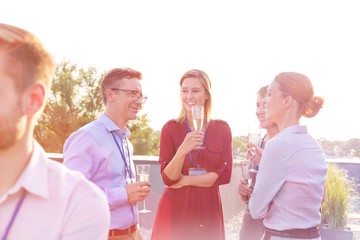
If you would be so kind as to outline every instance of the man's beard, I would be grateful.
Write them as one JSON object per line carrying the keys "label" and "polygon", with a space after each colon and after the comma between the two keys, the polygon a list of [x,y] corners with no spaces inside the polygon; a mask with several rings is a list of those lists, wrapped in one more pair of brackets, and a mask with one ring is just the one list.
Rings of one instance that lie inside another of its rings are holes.
{"label": "man's beard", "polygon": [[9,149],[12,146],[24,135],[24,129],[20,123],[22,121],[21,106],[19,102],[17,105],[16,112],[11,114],[10,116],[0,116],[0,151]]}

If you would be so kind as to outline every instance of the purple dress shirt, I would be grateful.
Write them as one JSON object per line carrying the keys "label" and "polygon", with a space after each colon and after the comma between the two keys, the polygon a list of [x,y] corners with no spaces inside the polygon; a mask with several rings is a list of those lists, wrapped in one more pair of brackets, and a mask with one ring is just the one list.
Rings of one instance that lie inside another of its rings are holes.
{"label": "purple dress shirt", "polygon": [[105,114],[101,114],[98,120],[89,123],[73,133],[70,136],[65,142],[63,151],[64,157],[64,164],[71,169],[79,171],[83,173],[85,177],[94,183],[104,191],[107,197],[111,213],[111,220],[110,229],[125,229],[130,227],[131,225],[138,224],[138,219],[137,204],[129,204],[125,185],[136,180],[134,164],[132,158],[133,148],[127,137],[131,134],[127,128],[122,130],[109,118]]}

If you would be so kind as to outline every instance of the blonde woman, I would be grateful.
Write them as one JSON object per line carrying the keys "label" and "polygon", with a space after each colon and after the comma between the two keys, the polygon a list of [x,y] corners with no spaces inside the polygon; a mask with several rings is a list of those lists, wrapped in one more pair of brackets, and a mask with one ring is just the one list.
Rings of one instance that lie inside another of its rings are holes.
{"label": "blonde woman", "polygon": [[[224,120],[215,120],[210,118],[212,100],[210,79],[204,71],[193,69],[184,74],[180,80],[180,94],[182,102],[182,108],[178,118],[167,122],[162,128],[160,142],[160,154],[159,159],[161,166],[161,174],[166,187],[159,202],[158,209],[152,233],[152,240],[197,240],[201,239],[214,240],[225,240],[225,235],[223,213],[219,190],[219,186],[229,183],[232,170],[232,134],[229,126]],[[191,109],[195,104],[204,106],[205,118],[202,131],[194,131]],[[200,145],[204,146],[203,151],[195,148]]]}

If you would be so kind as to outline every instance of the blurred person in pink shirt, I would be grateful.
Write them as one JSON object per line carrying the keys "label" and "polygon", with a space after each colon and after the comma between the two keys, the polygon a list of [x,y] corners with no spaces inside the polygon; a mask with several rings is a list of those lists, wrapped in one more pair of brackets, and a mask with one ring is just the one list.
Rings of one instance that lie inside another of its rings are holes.
{"label": "blurred person in pink shirt", "polygon": [[47,93],[50,88],[55,65],[51,56],[43,47],[41,42],[34,35],[23,29],[10,25],[0,24],[0,97],[2,104],[0,111],[0,233],[0,239],[54,240],[107,239],[110,216],[105,196],[98,188],[79,173],[68,169],[59,163],[48,159],[43,149],[33,138],[34,127],[44,107]]}

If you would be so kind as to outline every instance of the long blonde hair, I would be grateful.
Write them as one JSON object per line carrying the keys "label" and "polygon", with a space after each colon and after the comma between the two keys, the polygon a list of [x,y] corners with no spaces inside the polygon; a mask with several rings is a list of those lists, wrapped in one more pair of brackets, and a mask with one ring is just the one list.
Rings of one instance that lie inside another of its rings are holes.
{"label": "long blonde hair", "polygon": [[[206,94],[209,98],[205,101],[204,110],[204,121],[207,122],[211,117],[212,101],[211,86],[211,82],[208,76],[204,71],[196,69],[192,69],[183,74],[183,75],[180,80],[180,89],[184,80],[184,79],[192,77],[200,79],[205,89]],[[187,111],[184,105],[182,103],[182,108],[178,118],[177,121],[180,122],[185,122],[185,121],[187,117]]]}

